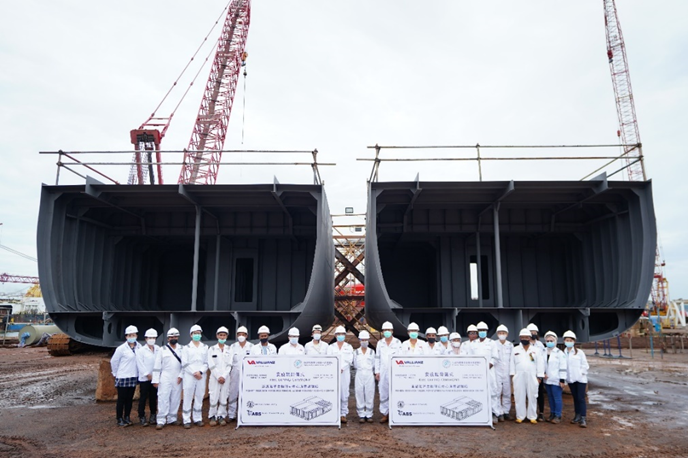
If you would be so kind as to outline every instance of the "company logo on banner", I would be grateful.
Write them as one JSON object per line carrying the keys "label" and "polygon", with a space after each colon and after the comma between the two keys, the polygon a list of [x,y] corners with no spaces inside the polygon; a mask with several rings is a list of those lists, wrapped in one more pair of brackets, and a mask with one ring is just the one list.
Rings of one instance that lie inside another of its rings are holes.
{"label": "company logo on banner", "polygon": [[392,357],[390,380],[390,405],[397,407],[390,410],[390,426],[413,425],[477,425],[492,426],[488,373],[489,367],[485,357],[452,356],[420,356],[418,357]]}

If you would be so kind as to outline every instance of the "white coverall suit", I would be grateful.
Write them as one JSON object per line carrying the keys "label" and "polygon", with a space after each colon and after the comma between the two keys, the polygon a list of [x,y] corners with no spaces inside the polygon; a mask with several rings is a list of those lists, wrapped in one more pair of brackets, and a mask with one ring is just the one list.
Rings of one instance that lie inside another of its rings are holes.
{"label": "white coverall suit", "polygon": [[244,356],[249,355],[253,344],[245,340],[243,348],[239,342],[233,343],[230,348],[230,352],[232,356],[232,368],[230,373],[229,388],[229,396],[227,412],[227,417],[230,421],[236,418],[237,407],[240,384],[240,368]]}
{"label": "white coverall suit", "polygon": [[498,344],[491,339],[487,338],[481,340],[477,339],[467,345],[467,354],[471,356],[483,356],[487,358],[487,362],[493,366],[488,371],[488,382],[490,389],[492,409],[492,414],[499,417],[501,410],[495,367],[499,359],[500,355],[496,346]]}
{"label": "white coverall suit", "polygon": [[[211,372],[208,385],[209,389],[209,418],[225,418],[227,415],[227,405],[229,397],[230,375],[232,368],[232,359],[233,355],[229,346],[216,344],[209,348],[208,353],[208,367]],[[224,383],[219,383],[219,378],[224,378]]]}
{"label": "white coverall suit", "polygon": [[511,357],[514,347],[512,343],[508,341],[495,341],[495,345],[498,350],[499,355],[499,359],[495,365],[498,399],[499,401],[501,396],[500,411],[497,415],[508,415],[511,408]]}
{"label": "white coverall suit", "polygon": [[[527,350],[520,344],[514,347],[511,358],[511,375],[513,375],[514,398],[516,406],[516,416],[518,420],[523,420],[527,417],[530,420],[537,420],[537,406],[538,388],[539,384],[537,378],[544,377],[545,365],[541,350],[530,344]],[[527,412],[526,409],[526,399],[527,401]]]}
{"label": "white coverall suit", "polygon": [[354,353],[353,347],[349,344],[343,341],[340,349],[339,342],[335,342],[329,345],[328,355],[335,355],[339,357],[340,373],[340,396],[341,400],[340,411],[340,416],[346,416],[348,413],[348,403],[350,392],[350,385],[351,379],[350,368],[353,363]]}
{"label": "white coverall suit", "polygon": [[[193,422],[197,422],[202,421],[202,407],[206,384],[206,374],[208,367],[208,346],[198,341],[198,347],[195,342],[191,342],[183,347],[182,354],[183,388],[183,400],[182,415],[184,424],[191,423],[192,417],[192,402],[193,404]],[[193,374],[197,372],[201,372],[201,379],[197,380]]]}
{"label": "white coverall suit", "polygon": [[375,350],[368,348],[364,354],[361,347],[354,351],[354,360],[353,364],[356,371],[355,378],[355,393],[357,413],[360,418],[372,418],[374,404],[375,382],[374,374],[375,360]]}
{"label": "white coverall suit", "polygon": [[380,404],[379,407],[380,413],[384,416],[388,416],[389,412],[389,388],[390,366],[391,357],[402,353],[402,342],[398,339],[393,337],[389,345],[384,338],[377,343],[377,348],[375,356],[375,373],[380,375],[378,387]]}
{"label": "white coverall suit", "polygon": [[[181,363],[166,344],[160,348],[156,355],[154,366],[152,380],[152,384],[158,384],[158,401],[157,424],[160,425],[170,424],[177,421],[177,414],[181,400],[182,384],[178,382],[178,378],[182,377]],[[181,359],[181,345],[177,345],[173,352]]]}
{"label": "white coverall suit", "polygon": [[402,343],[401,355],[416,356],[428,355],[432,354],[428,345],[425,341],[418,339],[416,340],[415,345],[412,346],[410,338]]}

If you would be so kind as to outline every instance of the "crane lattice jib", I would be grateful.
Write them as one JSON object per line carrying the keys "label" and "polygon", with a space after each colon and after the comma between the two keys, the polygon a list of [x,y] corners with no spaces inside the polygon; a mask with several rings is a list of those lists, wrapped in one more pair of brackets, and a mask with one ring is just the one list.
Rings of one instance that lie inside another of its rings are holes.
{"label": "crane lattice jib", "polygon": [[179,184],[215,184],[232,107],[245,49],[250,20],[250,0],[234,0],[230,6],[221,34],[208,81],[205,88],[201,104],[180,174]]}
{"label": "crane lattice jib", "polygon": [[624,40],[614,0],[604,0],[607,53],[615,95],[619,125],[619,135],[624,146],[625,160],[630,181],[642,181],[646,180],[641,148],[634,146],[641,144],[628,64]]}
{"label": "crane lattice jib", "polygon": [[35,284],[39,283],[39,277],[28,276],[12,275],[5,273],[0,273],[0,283],[18,283]]}

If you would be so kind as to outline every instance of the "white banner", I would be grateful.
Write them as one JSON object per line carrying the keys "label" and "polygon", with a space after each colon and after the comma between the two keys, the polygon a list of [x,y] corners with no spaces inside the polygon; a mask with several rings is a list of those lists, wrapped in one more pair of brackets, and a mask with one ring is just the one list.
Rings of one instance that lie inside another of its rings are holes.
{"label": "white banner", "polygon": [[492,418],[488,378],[489,365],[484,357],[457,356],[392,356],[391,361],[390,392],[390,426],[417,425],[437,425],[452,426],[473,425],[492,426]]}
{"label": "white banner", "polygon": [[340,377],[339,360],[337,356],[300,356],[275,355],[271,356],[245,356],[242,362],[237,426],[288,426],[292,425],[323,426],[340,426]]}

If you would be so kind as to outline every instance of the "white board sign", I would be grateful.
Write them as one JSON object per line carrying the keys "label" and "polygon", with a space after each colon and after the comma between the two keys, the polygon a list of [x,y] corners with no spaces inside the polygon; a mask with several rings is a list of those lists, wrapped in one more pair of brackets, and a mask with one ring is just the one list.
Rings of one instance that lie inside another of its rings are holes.
{"label": "white board sign", "polygon": [[340,379],[339,358],[335,356],[274,355],[270,356],[245,356],[241,365],[239,404],[237,426],[331,426],[340,426]]}
{"label": "white board sign", "polygon": [[492,427],[492,417],[488,381],[488,363],[484,357],[461,356],[392,356],[391,361],[390,390],[390,426],[416,425],[433,425],[456,426],[479,425]]}

